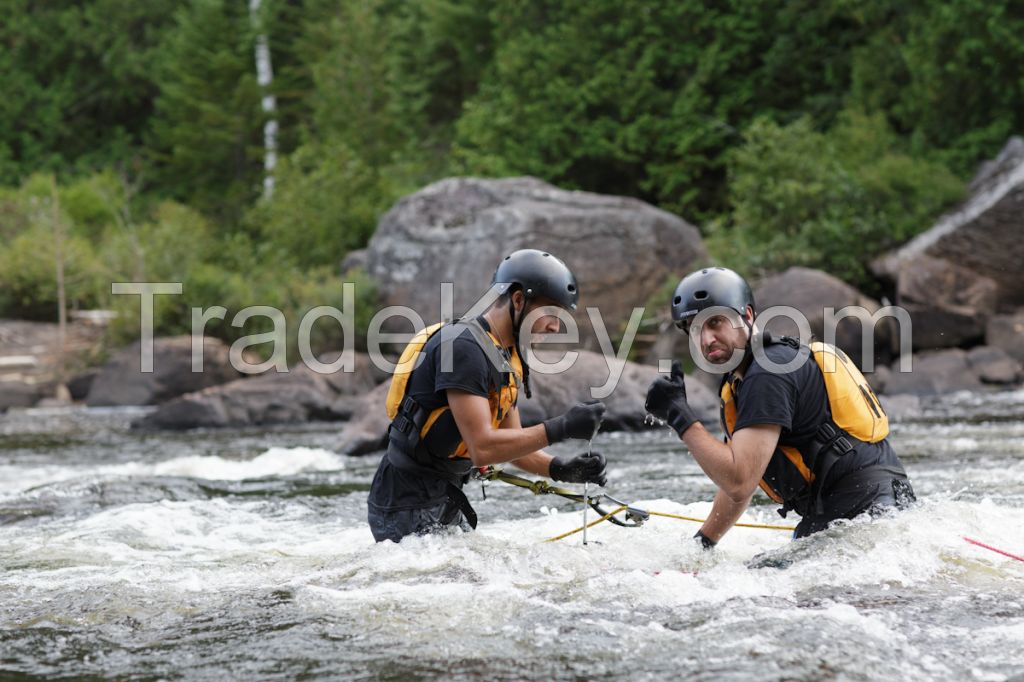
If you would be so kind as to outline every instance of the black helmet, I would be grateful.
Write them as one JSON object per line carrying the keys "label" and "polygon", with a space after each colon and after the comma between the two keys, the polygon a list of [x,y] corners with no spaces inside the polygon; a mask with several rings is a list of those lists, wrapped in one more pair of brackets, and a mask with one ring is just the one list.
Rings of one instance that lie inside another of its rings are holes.
{"label": "black helmet", "polygon": [[720,267],[713,267],[696,271],[683,278],[676,287],[672,302],[672,316],[676,326],[687,332],[689,324],[699,312],[708,308],[721,306],[736,310],[740,315],[744,315],[748,305],[756,311],[752,291],[746,280],[732,270]]}
{"label": "black helmet", "polygon": [[548,253],[533,249],[523,249],[514,252],[504,258],[499,264],[492,279],[492,285],[502,285],[501,293],[508,291],[515,285],[521,287],[527,299],[542,298],[550,300],[569,311],[575,311],[579,297],[576,278],[569,268],[558,258]]}

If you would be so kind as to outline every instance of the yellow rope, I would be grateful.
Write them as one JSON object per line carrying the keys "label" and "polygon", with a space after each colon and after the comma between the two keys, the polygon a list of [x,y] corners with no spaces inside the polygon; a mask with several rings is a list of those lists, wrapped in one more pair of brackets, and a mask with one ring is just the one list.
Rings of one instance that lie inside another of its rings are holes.
{"label": "yellow rope", "polygon": [[582,531],[584,527],[589,528],[598,524],[604,521],[618,513],[627,509],[627,506],[622,506],[615,510],[590,523],[560,535],[548,539],[543,542],[554,542],[574,534]]}
{"label": "yellow rope", "polygon": [[[793,531],[796,527],[762,524],[736,523],[735,526],[740,527],[788,531]],[[694,517],[689,517],[661,512],[649,511],[647,513],[653,516],[658,516],[701,523],[707,520]],[[585,528],[590,528],[627,509],[628,507],[624,505],[590,523],[586,524]],[[548,539],[544,541],[546,543],[560,540],[582,531],[584,526],[575,529],[557,536]]]}
{"label": "yellow rope", "polygon": [[[795,527],[763,524],[735,523],[734,526],[739,527],[791,531],[795,530]],[[689,517],[659,512],[649,511],[650,515],[666,517],[695,522],[702,523],[707,520],[693,517]]]}

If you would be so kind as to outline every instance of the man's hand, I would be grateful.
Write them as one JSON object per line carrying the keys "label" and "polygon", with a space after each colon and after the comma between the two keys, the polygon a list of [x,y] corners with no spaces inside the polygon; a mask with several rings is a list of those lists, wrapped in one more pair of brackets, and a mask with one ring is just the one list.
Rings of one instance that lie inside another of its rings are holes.
{"label": "man's hand", "polygon": [[599,401],[577,404],[564,414],[543,422],[549,445],[569,439],[591,440],[597,432],[606,410],[605,405]]}
{"label": "man's hand", "polygon": [[670,378],[658,377],[651,385],[648,391],[645,404],[646,410],[652,415],[668,423],[677,433],[681,437],[688,428],[699,420],[687,401],[684,375],[679,361],[673,361]]}
{"label": "man's hand", "polygon": [[594,483],[600,486],[604,486],[607,480],[605,472],[606,464],[605,457],[596,451],[589,454],[585,453],[569,459],[558,457],[553,458],[550,464],[550,478],[556,481],[575,483]]}

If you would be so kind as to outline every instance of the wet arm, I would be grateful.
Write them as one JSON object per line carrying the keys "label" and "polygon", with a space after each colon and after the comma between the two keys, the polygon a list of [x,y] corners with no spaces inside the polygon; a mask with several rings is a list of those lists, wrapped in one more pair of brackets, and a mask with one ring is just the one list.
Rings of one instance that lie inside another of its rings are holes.
{"label": "wet arm", "polygon": [[[529,455],[540,455],[550,460],[550,456],[537,452],[547,445],[547,434],[543,423],[523,429],[517,422],[517,427],[505,427],[504,423],[498,428],[494,428],[491,422],[490,404],[486,398],[456,389],[448,389],[447,394],[451,411],[474,466],[485,466],[518,460]],[[526,465],[539,465],[539,459],[528,459]],[[542,472],[526,469],[547,476],[547,471]],[[523,465],[517,461],[517,466]]]}
{"label": "wet arm", "polygon": [[753,495],[741,502],[735,501],[720,489],[715,496],[711,512],[701,528],[701,532],[714,542],[718,542],[732,526],[736,523],[746,510]]}
{"label": "wet arm", "polygon": [[702,424],[696,423],[684,432],[683,439],[694,458],[705,473],[734,504],[745,506],[754,493],[778,442],[782,427],[775,425],[757,425],[738,430],[729,444],[723,443],[708,432]]}
{"label": "wet arm", "polygon": [[[550,477],[550,463],[553,457],[541,450],[539,450],[512,461],[513,465],[525,471],[544,477]],[[500,428],[505,429],[522,429],[518,408],[514,408],[501,423]]]}

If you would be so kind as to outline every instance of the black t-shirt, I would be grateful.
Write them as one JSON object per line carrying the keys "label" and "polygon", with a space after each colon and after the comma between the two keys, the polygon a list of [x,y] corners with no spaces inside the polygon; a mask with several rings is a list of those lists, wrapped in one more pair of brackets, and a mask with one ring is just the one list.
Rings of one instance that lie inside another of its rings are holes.
{"label": "black t-shirt", "polygon": [[[467,328],[444,327],[429,339],[421,352],[422,360],[409,377],[406,392],[428,413],[449,404],[447,390],[455,389],[486,398],[501,387],[504,375],[489,359]],[[447,486],[443,480],[421,476],[392,467],[385,456],[382,461],[371,487],[369,499],[370,504],[384,511],[430,507],[443,502],[447,496]],[[428,432],[424,443],[431,455],[446,459],[463,440],[450,410],[443,413]],[[451,371],[443,364],[444,342],[451,344]],[[483,318],[477,318],[486,331],[489,327]]]}
{"label": "black t-shirt", "polygon": [[[764,478],[785,499],[798,496],[807,484],[797,469],[779,448],[784,447],[804,448],[809,445],[820,427],[831,415],[824,379],[817,363],[805,345],[798,349],[786,344],[777,343],[765,346],[765,358],[778,366],[794,362],[795,368],[783,373],[774,372],[757,358],[753,360],[735,390],[737,417],[733,431],[757,425],[779,425],[781,430],[778,446],[765,471]],[[872,444],[854,440],[854,451],[836,461],[825,483],[825,491],[837,480],[848,473],[876,465],[902,470],[902,466],[886,440]]]}

